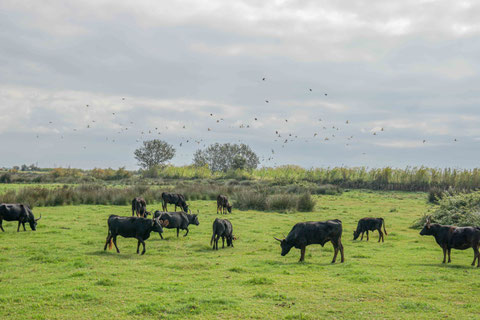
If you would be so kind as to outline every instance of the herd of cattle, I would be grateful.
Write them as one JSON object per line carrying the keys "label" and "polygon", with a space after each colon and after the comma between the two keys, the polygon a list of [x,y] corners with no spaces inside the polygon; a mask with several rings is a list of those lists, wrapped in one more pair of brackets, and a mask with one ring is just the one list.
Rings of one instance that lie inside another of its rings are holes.
{"label": "herd of cattle", "polygon": [[[120,253],[116,241],[118,235],[127,238],[134,238],[138,239],[137,248],[137,254],[142,243],[143,247],[142,255],[145,253],[145,242],[150,236],[151,232],[157,232],[163,240],[163,228],[177,229],[177,238],[180,230],[186,230],[185,237],[189,232],[189,225],[199,225],[198,215],[191,213],[184,196],[180,194],[162,193],[162,211],[155,211],[151,219],[147,216],[151,214],[146,208],[146,202],[142,197],[133,198],[132,203],[132,217],[127,217],[112,215],[108,217],[108,234],[104,248],[115,246],[117,252]],[[282,251],[280,255],[285,256],[294,247],[301,250],[300,261],[304,261],[306,246],[313,244],[319,244],[323,247],[328,241],[332,242],[334,249],[333,264],[340,250],[341,262],[344,263],[344,249],[341,241],[342,231],[342,222],[337,219],[319,222],[302,222],[295,224],[288,236],[282,239],[274,238],[280,242]],[[442,263],[446,263],[446,256],[448,252],[448,263],[452,262],[450,255],[452,248],[462,250],[473,248],[474,254],[473,267],[477,261],[477,267],[480,267],[480,227],[460,227],[436,224],[428,219],[419,235],[432,235],[443,250],[444,258]],[[17,233],[20,231],[20,225],[26,232],[25,225],[28,222],[32,230],[36,230],[37,222],[41,217],[36,219],[32,211],[26,204],[0,204],[0,229],[4,232],[2,221],[18,221]],[[233,233],[233,226],[229,220],[216,218],[213,224],[213,232],[210,242],[214,250],[218,250],[218,240],[222,237],[222,249],[227,240],[227,246],[233,246],[233,240],[237,240]],[[353,241],[361,235],[362,241],[365,232],[369,241],[369,231],[378,231],[379,235],[378,242],[384,241],[384,234],[387,235],[384,218],[363,218],[358,221],[357,228],[353,233]],[[225,209],[231,214],[233,205],[230,205],[226,196],[220,195],[217,198],[217,214],[220,212],[225,214]],[[176,207],[174,212],[167,212],[167,204],[172,204]],[[176,208],[180,207],[183,211],[177,213]]]}

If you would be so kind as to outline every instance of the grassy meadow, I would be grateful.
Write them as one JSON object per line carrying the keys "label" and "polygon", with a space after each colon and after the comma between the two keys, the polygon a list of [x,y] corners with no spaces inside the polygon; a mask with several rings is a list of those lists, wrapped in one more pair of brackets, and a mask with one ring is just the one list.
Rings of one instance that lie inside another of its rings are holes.
{"label": "grassy meadow", "polygon": [[[473,251],[452,250],[452,264],[442,265],[442,251],[431,237],[421,237],[418,230],[409,229],[413,222],[428,210],[425,193],[350,191],[339,195],[315,196],[317,203],[313,213],[283,213],[234,210],[227,218],[232,222],[237,240],[234,247],[213,251],[209,245],[212,223],[216,216],[216,202],[201,200],[188,202],[193,212],[199,211],[200,226],[191,226],[189,236],[176,238],[176,230],[165,229],[163,241],[154,232],[146,243],[147,251],[144,256],[136,255],[136,239],[118,238],[119,254],[112,250],[103,251],[107,230],[107,218],[110,214],[131,215],[129,206],[83,205],[33,208],[35,215],[43,214],[37,230],[17,233],[15,222],[3,222],[5,233],[0,233],[0,319],[300,319],[350,318],[385,319],[480,318],[480,270],[471,266]],[[330,264],[333,254],[332,244],[307,246],[305,263],[297,263],[301,252],[293,248],[286,257],[280,256],[280,246],[272,237],[288,233],[296,222],[334,218],[342,219],[344,231],[345,263]],[[371,234],[370,241],[351,241],[357,220],[365,216],[385,217],[387,234],[385,243],[377,243],[378,233]],[[162,207],[157,204],[148,206],[149,210]]]}

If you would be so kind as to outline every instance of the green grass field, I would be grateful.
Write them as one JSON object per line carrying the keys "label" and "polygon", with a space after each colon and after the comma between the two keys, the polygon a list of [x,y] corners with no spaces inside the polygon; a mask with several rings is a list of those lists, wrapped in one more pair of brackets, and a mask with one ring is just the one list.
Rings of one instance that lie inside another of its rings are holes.
{"label": "green grass field", "polygon": [[[200,225],[191,227],[189,236],[177,238],[174,230],[165,230],[163,241],[153,232],[148,242],[145,256],[136,255],[136,240],[119,238],[118,243],[121,253],[103,250],[107,229],[106,219],[110,214],[131,215],[129,207],[100,206],[37,207],[33,210],[36,215],[42,214],[37,231],[16,232],[16,222],[3,222],[6,233],[0,233],[0,319],[236,319],[245,318],[268,319],[313,319],[336,318],[395,319],[480,318],[480,270],[470,266],[474,251],[452,251],[452,264],[442,265],[442,252],[432,237],[420,237],[419,232],[408,227],[427,210],[426,195],[419,193],[350,191],[338,196],[318,196],[315,212],[282,214],[235,210],[228,218],[232,222],[237,240],[234,248],[212,251],[209,245],[212,223],[217,215],[214,201],[194,201],[189,204],[194,212],[199,211]],[[342,219],[344,231],[345,263],[330,264],[333,254],[332,244],[307,246],[306,262],[298,263],[300,252],[295,248],[285,257],[280,256],[280,246],[272,237],[287,234],[296,222],[311,220],[325,220],[334,218]],[[377,243],[378,233],[373,234],[368,242],[352,241],[352,234],[358,219],[366,216],[385,217],[388,235],[385,243]],[[160,206],[150,206],[149,211]]]}

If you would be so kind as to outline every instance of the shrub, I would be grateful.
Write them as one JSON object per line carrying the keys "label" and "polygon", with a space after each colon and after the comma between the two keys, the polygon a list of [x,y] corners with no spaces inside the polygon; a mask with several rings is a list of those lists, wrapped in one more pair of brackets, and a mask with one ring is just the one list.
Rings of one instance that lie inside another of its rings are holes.
{"label": "shrub", "polygon": [[276,195],[270,195],[267,199],[266,207],[270,210],[275,211],[282,211],[293,210],[297,208],[297,200],[295,196],[294,195],[286,194],[278,194]]}
{"label": "shrub", "polygon": [[480,191],[468,194],[462,193],[450,195],[451,194],[445,194],[443,198],[439,200],[439,205],[433,212],[426,215],[415,222],[412,226],[414,228],[420,228],[425,224],[427,216],[431,216],[431,221],[437,223],[445,225],[466,226],[480,226]]}
{"label": "shrub", "polygon": [[298,211],[305,212],[309,212],[313,211],[315,204],[315,202],[309,193],[306,193],[302,195],[298,197],[298,198],[296,206]]}

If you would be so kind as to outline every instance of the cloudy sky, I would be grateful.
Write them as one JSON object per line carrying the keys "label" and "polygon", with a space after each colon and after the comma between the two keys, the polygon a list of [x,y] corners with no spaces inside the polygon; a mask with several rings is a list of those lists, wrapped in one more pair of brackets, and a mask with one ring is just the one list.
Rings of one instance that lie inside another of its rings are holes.
{"label": "cloudy sky", "polygon": [[195,150],[215,142],[247,142],[264,160],[261,165],[297,164],[306,167],[346,166],[399,167],[424,165],[438,167],[477,167],[480,155],[479,68],[480,46],[480,5],[475,1],[363,0],[306,1],[200,0],[183,1],[125,0],[42,1],[2,0],[0,6],[0,142],[3,150],[0,167],[36,163],[42,167],[67,166],[86,168],[101,167],[137,167],[132,152],[146,139],[161,138],[174,145],[178,151],[172,162],[177,165],[190,164]]}

